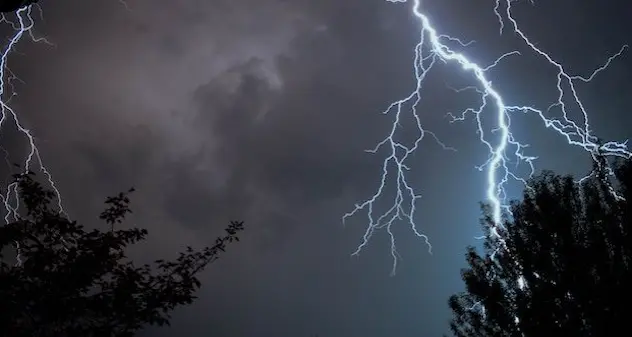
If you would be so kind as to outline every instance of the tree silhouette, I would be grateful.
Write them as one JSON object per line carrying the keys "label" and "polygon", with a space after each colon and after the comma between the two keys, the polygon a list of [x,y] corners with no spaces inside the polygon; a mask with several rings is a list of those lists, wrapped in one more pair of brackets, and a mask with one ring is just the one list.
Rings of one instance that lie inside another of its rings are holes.
{"label": "tree silhouette", "polygon": [[191,304],[195,298],[194,293],[201,285],[196,276],[204,267],[216,260],[230,242],[238,241],[238,234],[243,228],[242,222],[232,222],[226,229],[226,235],[217,238],[214,244],[199,251],[188,248],[173,261],[158,260],[152,265],[137,266],[125,256],[125,247],[145,239],[147,231],[143,229],[118,230],[114,228],[130,211],[128,193],[123,193],[106,199],[107,208],[99,217],[111,226],[105,231],[87,229],[50,207],[55,193],[43,188],[30,174],[15,175],[15,182],[20,192],[23,210],[16,221],[0,227],[0,253],[6,253],[13,245],[21,263],[6,263],[4,256],[0,254],[0,336],[23,337],[117,337],[132,336],[143,326],[169,324],[170,314],[176,307]]}
{"label": "tree silhouette", "polygon": [[[603,161],[596,160],[592,176],[579,184],[570,177],[545,173],[531,180],[529,189],[525,190],[522,201],[511,203],[511,215],[505,222],[502,230],[505,246],[497,239],[490,238],[485,241],[482,257],[473,247],[468,247],[466,257],[469,267],[461,271],[466,286],[466,292],[450,296],[449,305],[454,313],[450,323],[452,333],[458,337],[515,336],[607,336],[617,334],[629,327],[627,310],[632,294],[632,164],[628,161],[618,162],[614,171],[615,179],[608,179],[609,172],[602,169]],[[488,229],[493,223],[487,207],[484,212],[483,226]]]}

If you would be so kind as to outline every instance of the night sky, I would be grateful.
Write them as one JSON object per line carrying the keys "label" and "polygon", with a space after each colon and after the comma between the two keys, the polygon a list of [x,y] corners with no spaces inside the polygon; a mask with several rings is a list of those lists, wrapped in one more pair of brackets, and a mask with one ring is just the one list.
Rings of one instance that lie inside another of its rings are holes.
{"label": "night sky", "polygon": [[[428,139],[411,162],[411,180],[423,197],[418,204],[417,228],[430,237],[434,253],[404,225],[395,228],[401,260],[393,278],[388,236],[380,231],[358,258],[349,256],[361,241],[368,220],[363,213],[342,224],[340,217],[373,193],[379,182],[383,155],[365,153],[389,133],[392,116],[379,114],[392,101],[406,96],[415,86],[412,70],[413,50],[420,28],[410,11],[411,4],[394,4],[381,0],[128,0],[128,9],[118,1],[44,0],[36,32],[47,37],[54,45],[23,41],[10,59],[10,69],[21,78],[12,105],[26,127],[32,129],[43,158],[64,197],[65,210],[75,219],[94,225],[105,197],[135,185],[130,223],[150,230],[150,240],[132,251],[139,260],[174,257],[187,244],[198,247],[211,244],[230,220],[245,220],[243,240],[201,275],[203,286],[196,304],[176,311],[171,328],[147,330],[141,336],[238,337],[318,335],[322,337],[439,336],[448,331],[448,296],[463,289],[459,274],[466,246],[479,244],[479,202],[484,200],[484,174],[475,168],[487,159],[486,149],[477,140],[473,120],[451,125],[445,115],[479,103],[475,95],[457,94],[449,88],[475,84],[456,66],[442,66],[428,78],[422,112],[424,126],[457,151],[447,151]],[[515,3],[515,16],[534,42],[576,74],[587,75],[630,40],[632,9],[628,1],[567,0],[524,2]],[[524,55],[508,58],[488,75],[509,104],[547,107],[555,98],[555,69],[526,49],[510,30],[501,35],[491,0],[426,0],[423,7],[439,32],[477,42],[461,50],[485,66],[504,53],[518,48]],[[626,53],[590,83],[578,87],[591,117],[594,134],[609,140],[623,140],[631,136],[632,56]],[[586,173],[589,158],[584,151],[564,145],[564,140],[528,114],[517,114],[513,122],[515,135],[532,146],[525,153],[538,156],[538,168],[567,173]],[[1,142],[16,162],[27,148],[23,138],[16,137],[6,125]]]}

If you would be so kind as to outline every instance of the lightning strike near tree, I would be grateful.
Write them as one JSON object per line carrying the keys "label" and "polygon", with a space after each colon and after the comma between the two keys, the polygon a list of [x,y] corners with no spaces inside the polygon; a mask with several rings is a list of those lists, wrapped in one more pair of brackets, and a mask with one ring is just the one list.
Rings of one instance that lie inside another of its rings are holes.
{"label": "lightning strike near tree", "polygon": [[[14,81],[19,81],[18,77],[10,70],[9,63],[11,56],[17,49],[19,43],[26,39],[36,42],[50,43],[44,38],[37,37],[34,32],[35,21],[33,16],[35,11],[40,8],[35,5],[30,5],[19,9],[14,13],[2,13],[0,17],[0,24],[12,31],[8,40],[1,48],[0,53],[0,132],[8,127],[16,129],[25,141],[27,150],[21,163],[16,163],[25,171],[33,171],[42,173],[57,197],[57,205],[60,212],[64,212],[61,201],[61,196],[51,175],[44,165],[34,136],[31,131],[20,122],[19,115],[11,106],[11,101],[17,94],[14,89]],[[18,219],[19,201],[18,188],[15,183],[10,183],[0,195],[6,211],[4,219],[7,224]],[[10,161],[9,154],[4,148],[6,162]],[[18,251],[17,262],[21,264],[18,245]]]}
{"label": "lightning strike near tree", "polygon": [[[415,235],[423,239],[431,252],[432,248],[429,238],[418,230],[416,223],[416,204],[421,196],[409,183],[410,168],[408,164],[412,155],[420,146],[422,140],[428,135],[442,146],[447,148],[434,134],[423,127],[418,106],[422,99],[422,86],[427,76],[433,69],[438,60],[470,75],[472,83],[467,89],[475,90],[479,95],[481,104],[467,109],[456,115],[450,114],[453,123],[469,118],[474,118],[480,142],[488,151],[488,158],[477,168],[485,173],[486,197],[491,207],[493,225],[488,234],[502,240],[499,231],[503,217],[508,211],[506,185],[511,180],[526,184],[526,177],[522,177],[513,171],[510,165],[525,164],[530,168],[530,174],[534,174],[534,162],[538,157],[526,154],[524,150],[529,145],[512,134],[511,115],[517,113],[525,113],[537,116],[544,127],[553,130],[571,146],[579,147],[594,157],[598,154],[630,158],[632,154],[627,147],[627,142],[602,142],[592,134],[588,113],[576,89],[577,84],[590,82],[629,47],[624,46],[588,76],[572,75],[552,56],[536,46],[521,28],[513,15],[512,5],[516,0],[495,0],[493,11],[499,22],[501,34],[510,31],[527,46],[529,51],[540,57],[549,66],[556,70],[557,101],[545,108],[512,105],[503,98],[502,89],[493,85],[488,73],[506,57],[521,55],[518,51],[506,52],[490,65],[485,66],[472,62],[466,54],[450,48],[446,42],[456,42],[463,47],[468,46],[456,37],[441,34],[422,10],[421,0],[411,0],[412,12],[421,27],[419,42],[415,47],[413,71],[417,84],[407,96],[390,104],[382,113],[393,116],[389,134],[372,149],[367,151],[374,154],[381,150],[386,150],[387,155],[382,164],[382,172],[379,185],[371,197],[355,205],[354,209],[343,216],[343,220],[363,212],[367,217],[368,223],[362,240],[353,255],[359,254],[367,245],[376,231],[385,230],[389,236],[391,253],[393,260],[392,271],[395,272],[399,256],[397,250],[393,228],[397,222],[404,222]],[[417,137],[411,144],[396,140],[401,119],[406,114],[414,118]],[[377,202],[384,197],[388,186],[395,187],[396,193],[385,212],[376,212]],[[481,115],[493,112],[493,125],[486,125]],[[561,118],[548,117],[550,111],[554,108],[561,112]],[[571,109],[575,109],[575,115],[579,115],[580,121],[571,117]],[[393,3],[406,3],[406,0],[386,0]]]}

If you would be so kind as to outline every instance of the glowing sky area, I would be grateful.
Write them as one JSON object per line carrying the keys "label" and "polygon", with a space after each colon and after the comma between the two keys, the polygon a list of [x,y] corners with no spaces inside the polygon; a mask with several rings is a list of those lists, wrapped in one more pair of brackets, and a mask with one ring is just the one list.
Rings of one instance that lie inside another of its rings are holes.
{"label": "glowing sky area", "polygon": [[[465,48],[474,41],[464,42],[457,36],[439,33],[423,8],[421,0],[411,0],[413,15],[421,25],[420,39],[415,49],[413,67],[417,85],[410,95],[393,103],[382,113],[394,115],[390,133],[369,153],[376,153],[386,146],[390,153],[384,161],[379,187],[373,196],[361,203],[343,217],[344,220],[366,209],[369,223],[362,242],[352,255],[357,255],[367,244],[376,231],[383,229],[388,233],[393,261],[392,274],[396,272],[398,253],[393,227],[399,221],[405,221],[411,228],[413,234],[424,239],[431,253],[432,247],[429,238],[418,230],[415,217],[417,203],[422,197],[410,184],[407,177],[409,173],[408,157],[414,154],[428,133],[443,149],[456,151],[423,127],[422,111],[417,109],[424,96],[424,81],[437,61],[453,65],[471,75],[473,84],[463,88],[456,88],[456,93],[471,89],[480,95],[480,103],[457,114],[447,113],[452,122],[461,122],[470,117],[476,121],[476,132],[482,145],[488,149],[488,158],[478,169],[485,172],[486,202],[490,207],[491,216],[494,223],[489,234],[503,242],[497,227],[502,225],[502,215],[508,208],[506,187],[511,180],[527,185],[527,180],[535,171],[536,153],[528,155],[525,150],[530,144],[515,138],[511,121],[514,114],[519,113],[536,115],[542,122],[542,127],[551,129],[566,141],[568,145],[582,148],[592,156],[599,154],[627,158],[632,156],[627,147],[627,141],[604,141],[593,134],[589,114],[577,90],[578,82],[589,83],[628,49],[627,44],[586,76],[572,74],[548,52],[536,46],[514,17],[513,0],[495,0],[493,11],[498,20],[500,35],[507,29],[526,45],[527,49],[554,68],[557,74],[554,88],[558,97],[545,108],[539,108],[532,104],[520,105],[511,105],[506,102],[503,93],[493,85],[488,73],[507,57],[521,55],[521,51],[513,50],[502,54],[489,65],[485,66],[479,64],[464,52],[455,50],[451,45],[455,43]],[[407,107],[414,120],[419,134],[410,145],[398,139],[398,129],[402,127],[401,119]],[[382,213],[375,214],[375,206],[385,194],[390,179],[394,182],[394,204]],[[529,169],[528,175],[522,176],[515,173],[513,167],[527,165]],[[572,109],[577,111],[580,121],[572,117]],[[485,122],[482,114],[491,114],[492,118]],[[405,0],[387,0],[393,3],[405,3]],[[490,132],[495,140],[488,139]],[[395,173],[389,173],[393,166]]]}
{"label": "glowing sky area", "polygon": [[[197,303],[176,313],[171,329],[147,330],[142,336],[438,336],[447,331],[447,297],[462,288],[459,276],[466,245],[479,244],[478,201],[492,202],[498,216],[506,199],[516,197],[531,170],[552,169],[562,173],[586,174],[597,135],[606,142],[602,151],[615,155],[627,155],[623,142],[630,136],[629,100],[632,65],[628,45],[632,9],[627,1],[560,1],[450,0],[441,1],[327,0],[316,1],[240,0],[140,0],[120,1],[40,0],[41,7],[31,7],[0,21],[4,67],[2,80],[3,117],[0,144],[7,155],[3,178],[17,162],[37,170],[42,162],[63,199],[64,210],[74,218],[94,226],[103,198],[133,185],[137,188],[130,223],[149,228],[151,239],[131,253],[140,260],[171,257],[185,245],[209,245],[231,219],[242,219],[247,226],[243,241],[201,277],[204,285]],[[21,24],[31,30],[15,35]],[[14,202],[9,198],[7,220]]]}

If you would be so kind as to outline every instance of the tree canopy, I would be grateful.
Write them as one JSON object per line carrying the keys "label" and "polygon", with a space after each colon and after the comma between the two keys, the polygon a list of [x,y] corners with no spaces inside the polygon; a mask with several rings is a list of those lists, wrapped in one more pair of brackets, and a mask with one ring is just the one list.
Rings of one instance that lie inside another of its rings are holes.
{"label": "tree canopy", "polygon": [[[473,247],[468,247],[466,258],[468,265],[461,273],[467,291],[451,296],[449,303],[454,315],[450,323],[452,333],[458,337],[515,336],[606,336],[619,334],[629,327],[627,310],[632,294],[632,164],[628,161],[616,163],[613,173],[615,179],[608,179],[609,172],[602,168],[604,161],[595,161],[594,173],[580,184],[570,176],[561,176],[546,172],[530,181],[521,201],[516,201],[510,204],[511,214],[500,228],[504,242],[492,237],[486,239],[482,255]],[[482,224],[487,229],[494,224],[489,213],[489,209],[485,209]]]}
{"label": "tree canopy", "polygon": [[[243,222],[233,222],[225,229],[226,235],[217,238],[213,245],[198,251],[189,247],[173,261],[158,260],[152,265],[137,266],[125,254],[126,247],[145,239],[148,231],[138,228],[119,230],[114,225],[122,222],[126,214],[130,213],[128,192],[106,199],[107,209],[99,216],[109,227],[103,230],[88,230],[51,207],[55,194],[45,189],[29,174],[15,175],[15,182],[20,192],[22,212],[15,221],[0,227],[0,336],[27,337],[119,337],[132,336],[144,326],[169,324],[170,313],[179,306],[191,304],[195,298],[194,294],[201,284],[196,275],[209,264],[217,260],[228,244],[239,240],[237,235],[243,228]],[[17,253],[19,263],[8,262],[5,254],[11,250]]]}

